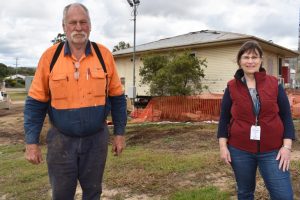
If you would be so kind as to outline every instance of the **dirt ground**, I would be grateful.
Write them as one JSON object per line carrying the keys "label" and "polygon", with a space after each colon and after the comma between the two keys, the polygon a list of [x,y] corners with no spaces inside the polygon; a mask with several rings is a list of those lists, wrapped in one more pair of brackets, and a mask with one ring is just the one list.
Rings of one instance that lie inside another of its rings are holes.
{"label": "dirt ground", "polygon": [[[164,131],[154,132],[150,134],[138,134],[139,130],[131,131],[127,136],[127,145],[141,144],[145,144],[145,147],[158,148],[165,148],[165,150],[172,151],[180,151],[185,150],[185,152],[196,148],[198,149],[209,148],[204,146],[198,146],[202,144],[194,141],[203,140],[212,140],[208,143],[213,145],[213,148],[218,148],[217,142],[215,142],[216,138],[211,136],[215,130],[203,130],[195,125],[195,130],[191,130],[183,135],[182,133],[177,130],[171,131]],[[23,115],[24,103],[22,102],[14,102],[12,105],[10,110],[0,109],[0,145],[14,144],[19,143],[24,143]],[[228,176],[220,172],[219,174],[207,174],[206,179],[212,181],[214,185],[222,189],[224,189],[234,183],[232,180],[228,180]],[[109,200],[117,193],[129,193],[125,187],[118,190],[110,190],[104,186],[104,200]],[[162,147],[159,138],[165,137],[166,135],[175,136],[176,142],[170,143],[170,146],[166,145]],[[294,150],[292,154],[292,160],[300,160],[300,142],[298,141],[294,143]],[[138,195],[126,198],[126,200],[143,200],[158,199],[158,197],[151,198],[146,195]],[[259,178],[257,185],[257,191],[263,195],[266,193],[263,185],[263,181]],[[191,181],[194,175],[192,173],[190,177],[180,183],[180,184],[187,185],[193,184]],[[79,187],[76,194],[76,199],[80,199],[81,195],[81,191]],[[300,188],[293,188],[299,197],[300,193]],[[201,135],[198,134],[196,139],[195,136],[194,131],[201,131]],[[49,126],[46,119],[45,127]]]}
{"label": "dirt ground", "polygon": [[19,143],[23,143],[24,141],[24,137],[23,132],[24,134],[23,123],[23,111],[24,107],[23,102],[17,102],[19,103],[14,103],[11,105],[11,109],[1,109],[0,112],[0,145],[14,144]]}

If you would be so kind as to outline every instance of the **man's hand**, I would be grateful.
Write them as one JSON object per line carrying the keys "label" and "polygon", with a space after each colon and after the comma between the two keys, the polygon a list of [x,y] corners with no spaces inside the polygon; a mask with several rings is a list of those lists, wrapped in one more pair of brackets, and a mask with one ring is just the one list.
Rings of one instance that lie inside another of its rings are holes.
{"label": "man's hand", "polygon": [[118,135],[114,136],[114,138],[112,146],[112,151],[114,154],[114,156],[119,156],[122,152],[125,147],[125,137],[121,135]]}
{"label": "man's hand", "polygon": [[31,163],[34,164],[40,164],[43,160],[41,151],[40,147],[36,144],[26,144],[25,158]]}

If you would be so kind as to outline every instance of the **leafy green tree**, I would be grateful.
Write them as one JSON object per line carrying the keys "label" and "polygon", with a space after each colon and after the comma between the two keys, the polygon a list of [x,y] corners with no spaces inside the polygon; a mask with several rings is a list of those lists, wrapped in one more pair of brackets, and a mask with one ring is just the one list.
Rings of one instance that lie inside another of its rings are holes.
{"label": "leafy green tree", "polygon": [[157,55],[151,55],[143,58],[143,65],[145,65],[141,68],[139,73],[142,78],[141,80],[141,84],[150,84],[150,94],[161,96],[165,95],[167,93],[167,89],[166,87],[167,83],[167,79],[166,74],[167,76],[165,65],[166,67],[169,61],[167,56]]}
{"label": "leafy green tree", "polygon": [[56,37],[52,40],[51,41],[53,44],[54,45],[61,42],[66,41],[66,37],[65,33],[58,33]]}
{"label": "leafy green tree", "polygon": [[197,57],[193,56],[189,52],[185,52],[174,56],[170,61],[167,67],[168,75],[169,95],[190,95],[200,93],[202,92],[202,85],[201,80],[205,77],[204,71],[204,67],[206,67],[206,60],[199,60]]}
{"label": "leafy green tree", "polygon": [[0,81],[2,79],[8,75],[8,68],[5,64],[1,63],[0,64]]}
{"label": "leafy green tree", "polygon": [[33,76],[35,74],[36,68],[30,67],[18,67],[17,71],[19,75],[20,74],[26,76]]}
{"label": "leafy green tree", "polygon": [[16,74],[16,68],[14,67],[8,66],[7,69],[7,76],[13,75]]}
{"label": "leafy green tree", "polygon": [[150,87],[150,94],[157,96],[172,96],[189,95],[198,94],[202,92],[203,87],[201,81],[205,77],[204,70],[207,66],[207,62],[206,59],[201,60],[194,56],[191,56],[190,52],[187,51],[179,54],[171,54],[168,56],[154,55],[150,56],[146,56],[143,60],[144,65],[140,70],[141,84],[148,84]]}
{"label": "leafy green tree", "polygon": [[[18,67],[17,69],[17,73],[25,76],[31,76],[35,74],[35,72],[36,68],[32,67]],[[6,77],[7,76],[15,75],[16,73],[16,68],[14,67],[7,67],[7,73]]]}
{"label": "leafy green tree", "polygon": [[116,44],[113,49],[113,53],[114,52],[118,51],[122,49],[126,49],[131,47],[129,43],[125,43],[124,41],[120,41],[117,46]]}
{"label": "leafy green tree", "polygon": [[11,79],[6,79],[5,82],[6,87],[15,87],[17,84],[17,80]]}

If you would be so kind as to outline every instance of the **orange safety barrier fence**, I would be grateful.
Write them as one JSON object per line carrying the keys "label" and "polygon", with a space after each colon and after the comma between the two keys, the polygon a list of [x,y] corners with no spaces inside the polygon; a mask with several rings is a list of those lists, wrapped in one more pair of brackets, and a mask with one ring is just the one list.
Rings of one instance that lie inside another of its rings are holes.
{"label": "orange safety barrier fence", "polygon": [[299,119],[300,117],[300,90],[298,89],[290,89],[286,90],[288,97],[291,108],[292,116],[295,119]]}
{"label": "orange safety barrier fence", "polygon": [[[175,121],[179,121],[183,122],[188,121],[196,121],[219,120],[221,101],[223,95],[219,94],[204,94],[197,96],[183,96],[161,97],[156,97],[152,98],[145,109],[136,109],[131,113],[131,117],[133,118],[132,122],[140,122]],[[293,119],[300,119],[300,90],[286,90],[291,108],[292,115]]]}
{"label": "orange safety barrier fence", "polygon": [[156,97],[152,98],[145,109],[135,109],[130,116],[134,118],[131,122],[138,122],[153,121],[151,122],[160,121],[195,121],[218,120],[219,118],[222,95],[216,94],[204,94],[206,95],[192,96],[178,96],[160,97]]}

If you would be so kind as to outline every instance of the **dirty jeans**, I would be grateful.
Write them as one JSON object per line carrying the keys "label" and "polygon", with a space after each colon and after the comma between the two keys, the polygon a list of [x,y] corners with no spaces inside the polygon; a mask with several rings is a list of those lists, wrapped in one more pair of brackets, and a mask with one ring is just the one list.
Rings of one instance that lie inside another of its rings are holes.
{"label": "dirty jeans", "polygon": [[101,184],[107,155],[108,141],[108,130],[106,125],[104,130],[96,134],[85,137],[71,137],[61,134],[56,128],[52,127],[49,131],[46,139],[48,148],[47,157],[48,170],[50,182],[52,189],[52,200],[73,200],[76,190],[78,180],[80,184],[83,192],[82,200],[94,200],[99,199],[102,192],[102,188]]}
{"label": "dirty jeans", "polygon": [[231,163],[235,176],[237,184],[238,196],[238,200],[253,200],[254,196],[256,181],[256,171],[258,166],[261,175],[270,194],[271,200],[293,200],[293,194],[290,176],[289,170],[284,172],[278,168],[279,164],[279,160],[275,160],[279,150],[263,153],[251,153],[237,149],[231,146],[227,146],[230,152],[232,162]]}

